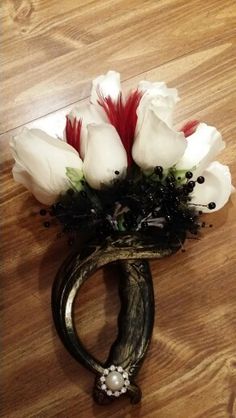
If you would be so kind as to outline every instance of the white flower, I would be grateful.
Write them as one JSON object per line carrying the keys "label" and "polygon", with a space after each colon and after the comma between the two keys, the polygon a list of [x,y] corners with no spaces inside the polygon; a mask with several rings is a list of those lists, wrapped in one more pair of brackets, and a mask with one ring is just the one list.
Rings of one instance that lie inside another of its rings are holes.
{"label": "white flower", "polygon": [[146,81],[141,81],[138,85],[138,89],[143,92],[143,96],[138,107],[137,112],[138,118],[136,131],[138,132],[140,127],[141,127],[146,109],[151,105],[156,115],[162,120],[169,126],[172,127],[173,121],[173,112],[175,105],[179,100],[178,93],[177,89],[173,88],[168,88],[164,82],[154,82],[154,83],[144,80]]}
{"label": "white flower", "polygon": [[13,168],[13,176],[16,181],[22,184],[43,204],[49,205],[55,202],[59,194],[67,190],[70,186],[66,174],[66,167],[73,167],[78,169],[82,169],[82,162],[78,154],[75,149],[63,141],[52,137],[38,129],[30,129],[24,128],[20,133],[10,140],[10,144],[13,156],[15,160],[15,164]]}
{"label": "white flower", "polygon": [[180,170],[193,171],[194,177],[195,178],[202,173],[203,170],[213,161],[220,151],[224,149],[225,145],[221,135],[215,127],[209,126],[204,123],[200,123],[194,133],[188,137],[187,143],[187,147],[183,155],[176,165],[176,168]]}
{"label": "white flower", "polygon": [[90,186],[95,189],[100,189],[105,185],[110,185],[113,180],[125,177],[127,166],[127,155],[117,132],[112,125],[103,123],[105,124],[88,124],[88,137],[87,150],[85,156],[83,168],[85,177]]}
{"label": "white flower", "polygon": [[169,126],[158,117],[153,108],[152,104],[149,104],[148,108],[146,109],[142,124],[136,136],[132,150],[132,156],[137,165],[144,170],[153,168],[157,166],[161,166],[165,169],[168,169],[175,165],[182,156],[187,146],[187,141],[183,133],[172,130]]}
{"label": "white flower", "polygon": [[138,89],[143,92],[143,96],[137,110],[138,121],[137,119],[136,133],[132,153],[134,161],[144,170],[160,166],[167,169],[175,165],[182,156],[187,146],[187,142],[183,133],[175,131],[172,127],[172,116],[174,107],[179,99],[178,94],[176,89],[168,88],[164,82],[160,82],[152,83],[148,81],[141,81],[138,86]]}
{"label": "white flower", "polygon": [[105,98],[110,97],[115,101],[117,100],[119,96],[121,91],[120,78],[120,73],[113,71],[109,71],[104,75],[100,75],[100,76],[93,80],[92,86],[91,97],[90,99],[91,103],[96,104],[99,100],[99,94],[101,94],[101,96]]}
{"label": "white flower", "polygon": [[[136,136],[132,151],[132,155],[135,162],[144,170],[160,166],[166,169],[173,167],[177,169],[178,175],[183,176],[186,171],[191,171],[193,175],[191,181],[196,181],[199,176],[204,177],[204,183],[200,185],[197,181],[193,191],[191,203],[204,212],[215,211],[223,207],[228,200],[232,191],[231,176],[228,167],[213,161],[219,153],[226,146],[220,134],[215,127],[209,126],[204,123],[200,123],[197,127],[196,131],[186,139],[183,134],[177,132],[172,129],[172,116],[174,107],[179,98],[175,89],[168,89],[164,83],[151,83],[144,81],[139,84],[139,87],[144,93],[137,110],[138,121],[136,129]],[[216,207],[210,210],[207,205],[213,201]]]}
{"label": "white flower", "polygon": [[80,137],[80,156],[84,159],[85,154],[87,146],[87,137],[88,133],[87,129],[87,125],[91,123],[100,123],[107,122],[107,118],[105,113],[102,108],[98,104],[97,106],[89,103],[82,103],[74,107],[68,115],[69,119],[73,122],[75,117],[77,121],[81,120],[82,121]]}
{"label": "white flower", "polygon": [[[231,175],[228,166],[223,165],[216,161],[213,161],[202,174],[205,180],[203,184],[196,183],[194,190],[192,194],[192,198],[191,203],[195,204],[198,209],[204,212],[211,212],[216,211],[222,208],[227,202],[233,190],[231,182]],[[210,210],[207,206],[203,207],[200,205],[207,205],[211,202],[215,202],[216,207]]]}
{"label": "white flower", "polygon": [[[200,210],[207,212],[219,210],[226,204],[232,191],[231,177],[229,168],[214,160],[220,151],[224,149],[225,145],[221,135],[215,127],[209,126],[204,123],[200,123],[194,133],[187,138],[187,147],[183,155],[176,165],[177,170],[189,171],[193,173],[192,181],[197,180],[198,176],[204,177],[204,182],[202,185],[196,182],[192,195],[191,193],[192,198],[191,202]],[[210,209],[206,206],[211,202],[215,202],[215,208]]]}
{"label": "white flower", "polygon": [[[191,181],[195,181],[196,185],[192,194],[192,204],[199,205],[199,209],[205,212],[209,211],[207,205],[213,201],[216,205],[213,211],[221,208],[227,201],[232,190],[231,177],[228,168],[214,161],[219,152],[223,149],[225,145],[219,132],[213,127],[201,122],[197,127],[196,131],[186,139],[182,132],[177,132],[173,127],[173,111],[176,104],[179,100],[177,90],[173,88],[168,88],[164,82],[150,82],[145,80],[138,83],[138,90],[143,94],[137,109],[137,122],[132,152],[132,156],[137,165],[143,170],[151,169],[157,166],[161,166],[166,170],[173,168],[177,169],[178,176],[185,177],[185,172],[190,170],[193,174]],[[101,98],[105,99],[109,97],[115,103],[121,94],[120,74],[111,70],[107,74],[97,77],[93,82],[90,105],[80,105],[71,112],[69,118],[82,119],[81,138],[81,154],[85,163],[85,175],[91,187],[99,189],[104,185],[109,185],[114,179],[125,176],[127,164],[125,152],[118,135],[112,125],[102,123],[109,121],[106,112],[98,103]],[[199,176],[203,176],[205,180],[203,184],[199,184],[196,181]],[[115,171],[120,173],[115,176]]]}

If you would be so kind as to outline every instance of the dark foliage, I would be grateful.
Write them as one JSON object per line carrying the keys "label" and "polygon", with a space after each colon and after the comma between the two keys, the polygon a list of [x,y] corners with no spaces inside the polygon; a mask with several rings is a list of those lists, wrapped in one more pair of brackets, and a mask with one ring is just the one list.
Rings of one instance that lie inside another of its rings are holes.
{"label": "dark foliage", "polygon": [[162,237],[170,241],[178,239],[183,240],[188,234],[197,235],[200,226],[199,219],[199,214],[191,203],[191,194],[196,183],[187,178],[176,178],[173,171],[164,176],[162,168],[158,167],[149,175],[143,174],[137,167],[133,167],[124,180],[115,182],[111,186],[98,191],[91,189],[86,182],[82,180],[82,188],[80,192],[70,189],[51,208],[51,215],[56,217],[63,227],[63,231],[75,236],[78,232],[90,237],[105,238],[110,235],[118,233],[131,233],[137,231],[152,235],[158,239]]}

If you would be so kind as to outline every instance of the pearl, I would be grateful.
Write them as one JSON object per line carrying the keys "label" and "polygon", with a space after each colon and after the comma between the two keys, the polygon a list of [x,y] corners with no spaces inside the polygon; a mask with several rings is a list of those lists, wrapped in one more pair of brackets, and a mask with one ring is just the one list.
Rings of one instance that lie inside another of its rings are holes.
{"label": "pearl", "polygon": [[211,202],[206,206],[211,210],[215,209],[216,205],[215,202]]}
{"label": "pearl", "polygon": [[119,391],[124,385],[124,379],[122,375],[118,372],[117,371],[113,371],[109,373],[109,374],[106,378],[106,383],[107,387],[113,391]]}
{"label": "pearl", "polygon": [[197,178],[197,182],[200,184],[203,184],[205,180],[206,179],[202,176],[200,176]]}
{"label": "pearl", "polygon": [[195,182],[194,181],[189,181],[187,184],[190,188],[194,188],[195,186]]}
{"label": "pearl", "polygon": [[193,177],[193,173],[189,171],[187,172],[186,172],[185,176],[187,179],[191,179]]}
{"label": "pearl", "polygon": [[163,171],[163,167],[159,166],[157,166],[156,168],[155,166],[154,173],[160,177],[162,177]]}

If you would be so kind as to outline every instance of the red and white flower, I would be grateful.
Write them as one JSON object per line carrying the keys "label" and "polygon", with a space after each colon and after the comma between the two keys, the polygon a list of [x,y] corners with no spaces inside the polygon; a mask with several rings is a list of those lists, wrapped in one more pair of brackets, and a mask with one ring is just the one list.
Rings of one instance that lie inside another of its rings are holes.
{"label": "red and white flower", "polygon": [[[192,196],[192,203],[198,205],[206,205],[213,200],[216,205],[215,210],[220,209],[228,200],[232,190],[231,177],[228,167],[214,161],[216,157],[225,145],[219,132],[214,127],[195,121],[190,121],[179,131],[173,127],[173,114],[174,108],[179,99],[176,89],[168,88],[164,82],[154,83],[145,80],[139,83],[137,89],[127,95],[122,94],[120,82],[120,74],[114,71],[110,71],[106,74],[100,76],[93,81],[90,102],[77,105],[68,115],[65,130],[66,143],[52,138],[38,130],[25,130],[11,141],[11,146],[16,163],[13,170],[14,178],[25,185],[43,203],[52,202],[58,194],[64,191],[68,184],[65,171],[66,167],[76,167],[82,170],[87,183],[96,190],[111,184],[115,180],[124,178],[128,167],[135,163],[143,170],[151,170],[160,165],[166,173],[171,168],[175,169],[179,177],[183,176],[187,170],[193,172],[192,181],[196,181],[199,176],[204,177],[202,184],[196,183]],[[202,207],[202,211],[208,211],[208,207]]]}

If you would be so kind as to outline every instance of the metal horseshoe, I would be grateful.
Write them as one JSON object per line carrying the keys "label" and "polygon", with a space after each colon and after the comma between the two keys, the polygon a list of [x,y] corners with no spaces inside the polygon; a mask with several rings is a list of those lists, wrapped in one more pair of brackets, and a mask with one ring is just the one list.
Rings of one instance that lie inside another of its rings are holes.
{"label": "metal horseshoe", "polygon": [[[61,267],[55,279],[52,291],[52,307],[53,317],[56,329],[64,345],[71,355],[84,366],[96,375],[93,393],[94,400],[100,404],[109,403],[121,395],[125,394],[129,396],[132,404],[141,401],[141,390],[135,382],[136,377],[145,357],[151,338],[154,321],[154,312],[155,308],[153,290],[152,278],[147,259],[152,258],[161,258],[174,252],[179,248],[179,243],[162,249],[147,238],[141,237],[137,234],[123,236],[116,239],[109,238],[102,244],[88,245],[82,253],[75,252],[68,257]],[[77,333],[74,322],[73,313],[74,302],[81,286],[95,271],[109,263],[116,262],[120,271],[119,290],[121,308],[118,318],[118,336],[112,345],[106,362],[103,364],[91,355],[83,345]]]}

